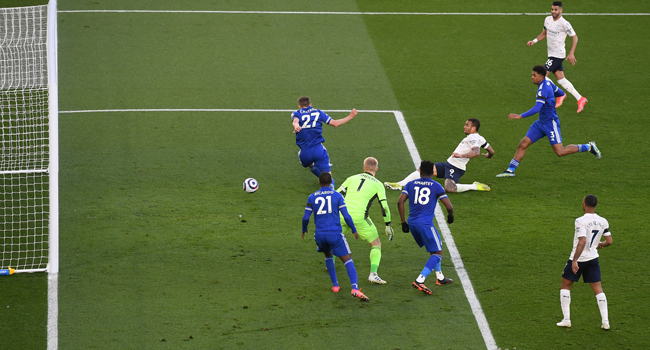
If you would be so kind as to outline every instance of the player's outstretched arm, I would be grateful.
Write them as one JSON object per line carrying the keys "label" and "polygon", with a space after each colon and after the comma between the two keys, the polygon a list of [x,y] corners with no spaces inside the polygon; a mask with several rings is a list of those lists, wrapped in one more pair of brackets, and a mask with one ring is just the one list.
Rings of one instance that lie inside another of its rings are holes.
{"label": "player's outstretched arm", "polygon": [[353,109],[350,114],[346,117],[341,119],[336,120],[332,119],[329,124],[330,125],[336,127],[337,127],[346,123],[354,118],[357,114],[358,113],[356,109]]}
{"label": "player's outstretched arm", "polygon": [[540,35],[539,35],[533,40],[527,42],[527,46],[531,46],[533,45],[537,42],[542,40],[546,38],[546,30],[544,29]]}

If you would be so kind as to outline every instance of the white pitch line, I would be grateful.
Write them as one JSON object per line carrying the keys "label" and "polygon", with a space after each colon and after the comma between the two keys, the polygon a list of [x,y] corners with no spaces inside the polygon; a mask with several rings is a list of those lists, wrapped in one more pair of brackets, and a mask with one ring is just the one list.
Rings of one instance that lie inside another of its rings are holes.
{"label": "white pitch line", "polygon": [[[436,220],[440,228],[456,271],[458,275],[482,335],[485,343],[488,350],[498,350],[496,342],[492,334],[488,323],[464,265],[450,230],[445,220],[445,217],[439,204],[435,211]],[[421,158],[413,140],[403,115],[400,111],[394,111],[395,117],[401,130],[413,161],[417,169],[421,162]]]}
{"label": "white pitch line", "polygon": [[[519,12],[501,13],[497,12],[493,13],[467,12],[329,12],[307,11],[237,11],[185,10],[59,10],[58,13],[194,13],[217,14],[277,14],[300,15],[394,15],[417,16],[543,16],[547,16],[551,13],[526,13]],[[564,16],[648,16],[650,13],[563,13]]]}
{"label": "white pitch line", "polygon": [[58,347],[58,273],[50,273],[48,276],[48,311],[47,334],[47,350],[56,350]]}
{"label": "white pitch line", "polygon": [[[59,114],[89,113],[103,113],[126,112],[286,112],[291,113],[296,111],[296,109],[104,109],[102,110],[81,110],[59,111]],[[358,112],[365,113],[395,113],[391,110],[358,110]],[[349,109],[345,110],[322,110],[326,112],[337,113],[339,112],[344,113],[348,113],[352,110]]]}

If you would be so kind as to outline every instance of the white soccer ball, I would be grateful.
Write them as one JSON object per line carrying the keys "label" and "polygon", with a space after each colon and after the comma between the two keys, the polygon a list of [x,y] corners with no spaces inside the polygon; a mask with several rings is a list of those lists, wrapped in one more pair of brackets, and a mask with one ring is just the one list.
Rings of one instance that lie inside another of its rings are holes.
{"label": "white soccer ball", "polygon": [[258,182],[256,179],[252,178],[248,178],[244,181],[243,186],[243,188],[246,192],[251,193],[253,193],[257,191],[259,186]]}

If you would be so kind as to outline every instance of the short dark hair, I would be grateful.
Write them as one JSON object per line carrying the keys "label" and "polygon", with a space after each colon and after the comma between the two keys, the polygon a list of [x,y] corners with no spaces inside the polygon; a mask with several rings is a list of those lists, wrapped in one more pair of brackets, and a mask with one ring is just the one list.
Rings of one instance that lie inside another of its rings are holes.
{"label": "short dark hair", "polygon": [[322,185],[327,186],[331,184],[332,182],[332,177],[330,173],[325,171],[319,175],[319,183]]}
{"label": "short dark hair", "polygon": [[472,124],[472,126],[476,127],[476,128],[477,133],[480,127],[480,123],[478,119],[474,118],[471,118],[467,120]]}
{"label": "short dark hair", "polygon": [[301,107],[307,107],[311,104],[310,99],[310,98],[306,96],[303,96],[298,99],[299,105]]}
{"label": "short dark hair", "polygon": [[545,76],[546,76],[547,72],[546,68],[543,66],[541,65],[537,65],[533,67],[533,71],[540,75]]}
{"label": "short dark hair", "polygon": [[597,201],[598,203],[597,197],[594,195],[590,194],[586,196],[585,195],[584,201],[586,206],[593,208],[595,208],[597,205]]}
{"label": "short dark hair", "polygon": [[421,175],[426,176],[432,176],[433,174],[433,170],[434,164],[431,162],[427,160],[423,160],[425,161],[422,161],[420,167],[420,171]]}
{"label": "short dark hair", "polygon": [[563,7],[562,4],[562,2],[560,1],[554,1],[552,4],[552,6],[557,6],[561,8]]}

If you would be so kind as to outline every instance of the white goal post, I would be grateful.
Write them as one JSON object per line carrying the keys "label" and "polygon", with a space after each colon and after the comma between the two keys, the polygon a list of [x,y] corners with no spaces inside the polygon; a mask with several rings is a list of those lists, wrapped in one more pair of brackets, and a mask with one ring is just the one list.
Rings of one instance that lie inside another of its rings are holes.
{"label": "white goal post", "polygon": [[49,5],[0,9],[0,269],[12,267],[18,272],[41,272],[58,273],[58,109],[56,1],[52,0]]}

